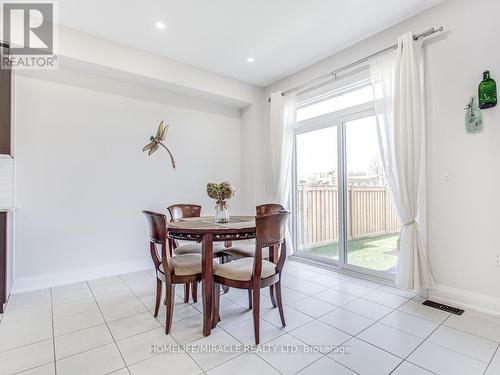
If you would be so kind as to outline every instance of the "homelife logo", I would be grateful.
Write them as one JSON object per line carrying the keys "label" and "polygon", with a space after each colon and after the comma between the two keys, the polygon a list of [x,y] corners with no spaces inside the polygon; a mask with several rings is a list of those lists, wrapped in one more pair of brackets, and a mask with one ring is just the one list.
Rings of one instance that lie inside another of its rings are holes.
{"label": "homelife logo", "polygon": [[56,17],[56,3],[47,1],[39,2],[3,1],[1,4],[2,36],[1,40],[3,45],[2,52],[0,66],[4,69],[51,69],[57,67],[56,44],[57,40],[56,36],[57,32]]}

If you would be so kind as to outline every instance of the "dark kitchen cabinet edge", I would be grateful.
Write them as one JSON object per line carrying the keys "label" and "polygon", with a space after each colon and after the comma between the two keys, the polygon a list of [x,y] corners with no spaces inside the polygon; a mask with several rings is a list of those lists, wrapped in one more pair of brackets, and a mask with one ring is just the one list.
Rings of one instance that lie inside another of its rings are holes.
{"label": "dark kitchen cabinet edge", "polygon": [[7,239],[8,235],[7,228],[7,212],[2,211],[0,214],[0,313],[4,313],[4,304],[6,303],[8,295],[7,294]]}
{"label": "dark kitchen cabinet edge", "polygon": [[[12,127],[11,123],[12,93],[12,71],[9,69],[4,69],[0,68],[0,154],[12,155],[11,138]],[[3,55],[8,54],[8,49],[4,47],[0,47],[0,59]]]}

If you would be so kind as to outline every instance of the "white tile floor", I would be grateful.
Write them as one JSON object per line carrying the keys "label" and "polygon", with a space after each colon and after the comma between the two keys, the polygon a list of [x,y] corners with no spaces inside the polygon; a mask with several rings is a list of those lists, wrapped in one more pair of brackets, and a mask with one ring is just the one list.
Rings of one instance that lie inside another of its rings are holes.
{"label": "white tile floor", "polygon": [[[311,374],[389,374],[402,375],[439,374],[500,375],[500,319],[468,311],[462,316],[456,316],[423,306],[420,299],[411,293],[296,262],[288,261],[285,268],[283,293],[287,326],[282,328],[277,310],[271,307],[268,290],[262,290],[261,331],[262,347],[252,351],[244,345],[253,344],[252,314],[247,308],[247,292],[233,289],[221,299],[221,322],[209,337],[202,337],[201,303],[185,305],[178,296],[176,303],[172,335],[164,335],[164,307],[156,320],[151,313],[154,302],[154,278],[151,272],[142,272],[69,285],[12,296],[0,321],[0,374],[48,375],[63,374],[115,375],[168,373],[173,374]],[[229,351],[208,353],[195,349],[231,346]],[[151,344],[163,348],[181,348],[168,353],[151,352]],[[272,348],[289,348],[289,353],[272,352]],[[182,286],[176,292],[182,295]]]}

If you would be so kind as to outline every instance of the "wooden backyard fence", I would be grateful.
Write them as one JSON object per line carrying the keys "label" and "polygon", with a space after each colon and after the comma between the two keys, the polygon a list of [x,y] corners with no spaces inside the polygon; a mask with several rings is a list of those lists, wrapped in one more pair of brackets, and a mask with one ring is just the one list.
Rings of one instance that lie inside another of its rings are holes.
{"label": "wooden backyard fence", "polygon": [[[339,239],[338,219],[339,215],[338,196],[338,187],[333,185],[299,185],[297,193],[297,241],[300,247],[314,247],[329,244]],[[384,186],[348,186],[347,193],[347,231],[349,239],[395,233],[400,230],[400,221],[391,201],[389,189]]]}

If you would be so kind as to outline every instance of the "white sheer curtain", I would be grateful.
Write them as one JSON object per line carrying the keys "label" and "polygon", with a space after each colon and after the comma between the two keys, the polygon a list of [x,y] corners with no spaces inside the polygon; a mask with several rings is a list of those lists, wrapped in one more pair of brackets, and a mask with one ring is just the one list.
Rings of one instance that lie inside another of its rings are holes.
{"label": "white sheer curtain", "polygon": [[399,37],[397,50],[370,59],[371,80],[374,92],[380,151],[388,182],[396,208],[402,223],[398,246],[398,266],[396,280],[397,285],[402,288],[415,290],[422,294],[428,289],[435,287],[428,261],[426,245],[426,205],[425,198],[426,180],[424,88],[423,53],[422,40],[414,41],[413,33],[409,32]]}
{"label": "white sheer curtain", "polygon": [[[294,135],[294,127],[296,120],[296,96],[294,93],[283,96],[281,91],[271,94],[270,123],[270,157],[274,195],[274,202],[279,203],[288,209],[289,208],[290,190],[292,183],[292,162]],[[289,231],[288,229],[286,234],[287,250],[288,254],[293,252],[293,245]]]}

